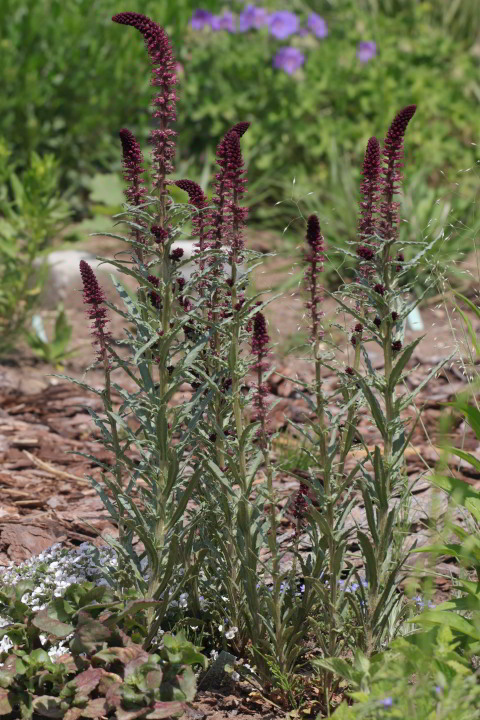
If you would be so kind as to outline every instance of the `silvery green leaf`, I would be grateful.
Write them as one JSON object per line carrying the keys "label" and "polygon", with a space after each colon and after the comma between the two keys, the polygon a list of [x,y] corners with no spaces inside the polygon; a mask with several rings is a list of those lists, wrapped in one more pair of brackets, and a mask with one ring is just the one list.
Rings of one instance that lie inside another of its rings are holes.
{"label": "silvery green leaf", "polygon": [[386,471],[380,449],[377,445],[374,451],[374,460],[373,458],[375,487],[380,509],[384,511],[388,510],[388,500],[386,492]]}
{"label": "silvery green leaf", "polygon": [[206,463],[209,468],[214,475],[222,484],[227,490],[232,497],[236,496],[230,485],[229,481],[225,475],[216,464],[213,460],[207,459]]}
{"label": "silvery green leaf", "polygon": [[358,381],[360,384],[371,410],[373,418],[384,439],[385,439],[387,434],[386,423],[386,419],[375,396],[363,378],[358,377]]}
{"label": "silvery green leaf", "polygon": [[[367,367],[368,373],[373,377],[375,377],[377,373],[376,372],[373,367],[369,356],[364,344],[362,342],[361,347],[361,349],[364,360]],[[375,341],[380,345],[383,344],[376,338],[375,337]]]}
{"label": "silvery green leaf", "polygon": [[90,476],[89,478],[93,486],[113,520],[118,521],[119,515],[118,511],[113,504],[108,496],[105,492],[103,486],[96,480]]}
{"label": "silvery green leaf", "polygon": [[111,466],[106,463],[101,461],[95,456],[91,454],[78,451],[69,451],[67,454],[82,456],[91,461],[96,465],[103,469],[103,470],[107,472],[111,472]]}
{"label": "silvery green leaf", "polygon": [[113,441],[112,435],[110,431],[107,427],[104,420],[99,417],[93,408],[87,406],[85,408],[95,424],[100,430],[108,445],[112,446],[111,445]]}
{"label": "silvery green leaf", "polygon": [[392,532],[393,526],[397,516],[397,508],[395,507],[389,511],[387,518],[387,522],[382,535],[379,546],[380,552],[380,557],[384,556],[388,549],[391,545],[393,539],[392,536]]}
{"label": "silvery green leaf", "polygon": [[116,288],[118,293],[122,299],[126,308],[128,309],[129,315],[137,321],[141,322],[142,318],[140,312],[136,303],[129,295],[123,285],[112,273],[110,276],[112,281]]}
{"label": "silvery green leaf", "polygon": [[409,444],[420,419],[420,414],[417,414],[415,421],[410,429],[408,436],[405,439],[404,429],[402,428],[399,434],[394,436],[392,464],[392,470],[396,468],[401,463],[404,458],[404,453]]}
{"label": "silvery green leaf", "polygon": [[62,374],[50,374],[49,377],[54,377],[67,380],[72,383],[77,385],[88,391],[93,393],[99,396],[103,396],[103,391],[95,388],[83,382]]}
{"label": "silvery green leaf", "polygon": [[256,421],[249,424],[244,430],[240,439],[239,444],[239,450],[242,451],[247,444],[249,439],[255,430],[259,428],[261,425],[260,421]]}
{"label": "silvery green leaf", "polygon": [[310,394],[308,394],[300,390],[295,390],[296,394],[305,400],[309,409],[310,410],[314,413],[318,412],[317,411],[317,406],[316,401],[313,400]]}
{"label": "silvery green leaf", "polygon": [[331,293],[325,290],[326,294],[333,298],[348,314],[353,316],[363,324],[365,324],[365,318],[353,308],[344,303],[338,296],[338,293]]}
{"label": "silvery green leaf", "polygon": [[357,528],[357,535],[362,549],[362,553],[364,557],[367,575],[367,579],[372,588],[372,590],[375,594],[378,586],[377,565],[374,551],[368,536]]}
{"label": "silvery green leaf", "polygon": [[181,499],[167,524],[167,531],[172,530],[182,516],[191,497],[197,485],[200,478],[200,471],[197,470],[190,479],[186,487],[182,489]]}
{"label": "silvery green leaf", "polygon": [[403,269],[411,268],[415,268],[419,264],[421,260],[437,243],[441,237],[441,235],[431,240],[428,244],[425,244],[421,251],[411,259],[403,263]]}
{"label": "silvery green leaf", "polygon": [[140,357],[142,355],[150,348],[159,341],[159,336],[154,334],[151,338],[138,349],[133,358],[133,364],[137,364]]}
{"label": "silvery green leaf", "polygon": [[194,346],[186,355],[182,361],[182,368],[186,369],[190,367],[198,356],[198,355],[204,348],[206,344],[210,339],[214,332],[209,332],[200,338]]}
{"label": "silvery green leaf", "polygon": [[318,511],[314,507],[310,506],[308,510],[308,514],[313,518],[320,529],[323,535],[328,538],[333,538],[332,530],[323,514]]}
{"label": "silvery green leaf", "polygon": [[344,595],[345,599],[348,603],[356,616],[356,620],[359,626],[362,627],[364,623],[364,619],[361,606],[358,601],[355,593],[345,592]]}
{"label": "silvery green leaf", "polygon": [[403,349],[401,354],[398,358],[390,374],[388,381],[388,388],[390,392],[392,392],[400,379],[401,373],[410,359],[415,349],[419,343],[426,336],[421,336],[408,345]]}
{"label": "silvery green leaf", "polygon": [[389,574],[386,583],[385,587],[380,597],[372,619],[373,624],[377,623],[381,614],[385,607],[385,604],[388,600],[391,593],[395,591],[398,575],[407,558],[405,555],[394,567]]}
{"label": "silvery green leaf", "polygon": [[145,388],[147,392],[154,393],[155,391],[155,384],[151,376],[149,368],[149,364],[143,361],[137,365]]}
{"label": "silvery green leaf", "polygon": [[263,452],[260,450],[258,450],[248,465],[246,475],[247,493],[250,493],[258,470],[264,459]]}
{"label": "silvery green leaf", "polygon": [[396,411],[400,413],[410,405],[412,401],[430,381],[432,377],[436,375],[442,367],[452,360],[455,355],[455,351],[450,354],[450,355],[443,359],[435,366],[415,389],[409,394],[398,399],[395,404]]}
{"label": "silvery green leaf", "polygon": [[364,502],[368,526],[375,546],[379,544],[379,539],[377,531],[376,522],[372,501],[368,489],[361,485],[362,495]]}

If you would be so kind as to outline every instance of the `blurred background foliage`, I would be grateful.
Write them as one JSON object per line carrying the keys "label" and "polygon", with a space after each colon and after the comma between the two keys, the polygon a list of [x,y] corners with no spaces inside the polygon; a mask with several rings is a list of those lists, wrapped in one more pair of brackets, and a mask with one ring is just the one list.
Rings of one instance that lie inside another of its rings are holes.
{"label": "blurred background foliage", "polygon": [[[244,2],[217,0],[175,0],[131,0],[126,7],[117,0],[2,0],[0,7],[0,132],[18,172],[27,167],[32,154],[54,153],[60,170],[60,181],[78,220],[99,211],[104,191],[106,207],[116,205],[107,199],[118,196],[118,178],[121,167],[118,129],[127,125],[145,145],[151,125],[149,110],[151,95],[149,64],[140,38],[133,31],[111,24],[113,13],[126,9],[148,14],[169,31],[179,63],[179,83],[177,176],[190,176],[207,189],[215,171],[215,146],[225,130],[240,119],[253,123],[243,142],[248,167],[251,220],[255,227],[303,232],[303,224],[293,222],[299,211],[318,210],[330,247],[341,249],[354,239],[361,163],[367,140],[374,133],[382,140],[393,115],[406,104],[417,103],[418,112],[407,134],[405,207],[409,222],[402,231],[406,239],[438,235],[441,258],[448,260],[471,248],[478,233],[480,62],[480,3],[476,0],[266,0],[259,4],[271,11],[287,9],[296,13],[304,29],[311,11],[323,16],[328,25],[328,36],[320,40],[312,32],[296,33],[279,41],[265,27],[243,33],[191,28],[191,15],[198,7],[216,13],[231,9],[236,17],[244,8]],[[282,46],[296,47],[306,59],[293,75],[273,67],[272,57]],[[358,42],[376,42],[376,56],[363,63],[357,57]]]}

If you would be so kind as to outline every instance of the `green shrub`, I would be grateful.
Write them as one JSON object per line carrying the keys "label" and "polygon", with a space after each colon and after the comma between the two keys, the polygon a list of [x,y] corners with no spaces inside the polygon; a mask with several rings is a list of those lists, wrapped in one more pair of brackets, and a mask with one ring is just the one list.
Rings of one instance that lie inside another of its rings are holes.
{"label": "green shrub", "polygon": [[8,149],[4,144],[0,144],[0,355],[10,352],[26,330],[26,325],[34,310],[44,283],[48,269],[46,265],[37,263],[48,251],[54,238],[65,226],[70,215],[68,204],[58,191],[59,176],[58,165],[53,155],[48,154],[41,158],[36,153],[32,153],[29,165],[20,178],[13,170]]}
{"label": "green shrub", "polygon": [[344,701],[332,716],[337,720],[419,720],[477,720],[480,716],[480,687],[477,673],[456,653],[456,644],[449,629],[445,627],[397,639],[393,642],[390,649],[368,659],[359,652],[352,664],[338,659],[329,662],[319,661],[320,665],[331,668],[348,682],[353,691],[350,696],[356,701],[350,708]]}
{"label": "green shrub", "polygon": [[[145,139],[151,122],[146,108],[149,96],[149,82],[145,77],[141,44],[132,43],[123,33],[110,33],[110,18],[119,9],[116,0],[77,0],[67,3],[60,0],[2,0],[0,7],[0,82],[2,89],[0,120],[0,133],[12,147],[16,160],[26,167],[32,150],[41,155],[53,152],[59,161],[64,181],[77,186],[83,183],[82,174],[111,167],[111,163],[117,160],[119,144],[118,131],[134,117],[139,136]],[[135,10],[151,14],[166,26],[175,43],[179,44],[194,7],[192,0],[175,0],[175,4],[154,0],[137,0]],[[219,5],[218,0],[204,0],[203,6],[213,8]]]}

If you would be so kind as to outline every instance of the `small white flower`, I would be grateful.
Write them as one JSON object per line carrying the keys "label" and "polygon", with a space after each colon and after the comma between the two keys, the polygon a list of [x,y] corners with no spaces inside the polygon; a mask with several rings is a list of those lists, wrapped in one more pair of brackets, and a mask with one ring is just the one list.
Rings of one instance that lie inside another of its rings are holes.
{"label": "small white flower", "polygon": [[225,602],[228,602],[228,597],[222,596],[221,595],[221,599]]}
{"label": "small white flower", "polygon": [[240,680],[240,676],[237,672],[233,671],[231,675],[232,680],[236,681]]}
{"label": "small white flower", "polygon": [[196,631],[198,628],[198,626],[190,626],[193,631]]}
{"label": "small white flower", "polygon": [[219,625],[218,628],[219,632],[223,632],[223,625]]}
{"label": "small white flower", "polygon": [[238,627],[234,626],[224,634],[227,639],[232,639],[238,631]]}

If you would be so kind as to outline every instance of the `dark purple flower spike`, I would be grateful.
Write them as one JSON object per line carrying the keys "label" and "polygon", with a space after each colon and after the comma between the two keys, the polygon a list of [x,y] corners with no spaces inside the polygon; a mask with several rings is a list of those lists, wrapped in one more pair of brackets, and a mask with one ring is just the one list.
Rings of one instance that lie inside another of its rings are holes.
{"label": "dark purple flower spike", "polygon": [[409,123],[416,111],[416,105],[409,105],[399,112],[394,119],[386,135],[383,152],[384,164],[382,172],[382,181],[383,201],[380,207],[380,232],[384,240],[390,240],[394,238],[399,219],[399,203],[393,200],[394,195],[400,192],[399,184],[403,177],[401,170],[403,166],[403,146],[405,133]]}
{"label": "dark purple flower spike", "polygon": [[376,226],[374,215],[378,210],[377,204],[381,188],[381,164],[380,145],[377,137],[371,137],[368,142],[365,154],[362,173],[363,175],[363,181],[361,185],[360,191],[364,199],[360,202],[361,214],[359,225],[359,232],[364,236],[369,237],[375,234]]}
{"label": "dark purple flower spike", "polygon": [[144,157],[139,144],[132,132],[124,127],[119,133],[122,145],[123,156],[124,178],[129,186],[124,192],[129,202],[133,205],[140,205],[143,197],[146,193],[146,189],[142,187],[143,183],[142,176],[144,172],[142,165],[144,161]]}
{"label": "dark purple flower spike", "polygon": [[109,362],[106,342],[111,336],[105,327],[108,320],[106,307],[103,306],[105,302],[105,296],[90,265],[86,261],[80,260],[80,270],[83,286],[83,293],[84,303],[90,306],[88,313],[89,318],[93,321],[91,327],[93,334],[96,339],[94,344],[99,346],[97,350],[97,356],[108,368]]}
{"label": "dark purple flower spike", "polygon": [[263,372],[267,370],[269,365],[268,358],[270,354],[269,347],[270,339],[267,330],[265,317],[262,312],[258,312],[254,315],[252,338],[252,354],[256,357],[256,361],[253,367],[257,372],[258,379],[254,394],[253,403],[255,411],[252,421],[260,421],[262,426],[258,433],[262,446],[266,446],[266,431],[265,427],[268,410],[268,404],[265,399],[268,394],[268,387],[262,380]]}
{"label": "dark purple flower spike", "polygon": [[114,15],[112,20],[119,24],[131,26],[138,30],[144,37],[146,48],[152,64],[152,85],[159,90],[154,99],[154,117],[159,120],[159,128],[152,131],[151,136],[151,141],[153,145],[153,161],[155,170],[154,185],[159,188],[162,194],[164,190],[165,176],[173,171],[173,160],[175,153],[175,140],[176,132],[168,127],[169,123],[176,121],[176,64],[169,39],[164,29],[149,18],[141,14],[133,12],[125,12]]}
{"label": "dark purple flower spike", "polygon": [[[216,174],[216,181],[215,186],[216,194],[212,201],[215,207],[210,214],[211,229],[209,234],[211,248],[218,249],[223,245],[222,241],[226,238],[232,240],[233,225],[236,219],[237,225],[244,224],[248,209],[239,207],[236,202],[245,192],[245,185],[243,161],[240,146],[240,139],[251,124],[247,122],[240,122],[233,126],[226,134],[217,146],[216,159],[221,171]],[[241,233],[237,233],[237,239],[233,238],[234,246],[243,247]]]}
{"label": "dark purple flower spike", "polygon": [[[201,188],[196,182],[186,179],[182,179],[173,183],[188,194],[190,204],[194,206],[198,211],[192,218],[192,237],[197,238],[199,243],[194,244],[199,254],[207,249],[207,241],[208,215],[205,211],[208,205],[208,199]],[[197,262],[200,272],[205,269],[205,257],[200,257]],[[200,290],[206,286],[206,281],[202,279],[198,283],[196,288]]]}
{"label": "dark purple flower spike", "polygon": [[305,260],[307,264],[304,279],[305,287],[309,295],[309,299],[306,303],[306,307],[311,319],[311,338],[314,342],[320,338],[322,334],[320,324],[320,320],[324,313],[319,310],[319,305],[323,299],[322,287],[320,284],[320,275],[323,271],[325,258],[324,253],[325,248],[324,241],[318,218],[314,213],[308,217],[306,239],[309,247],[305,254]]}

